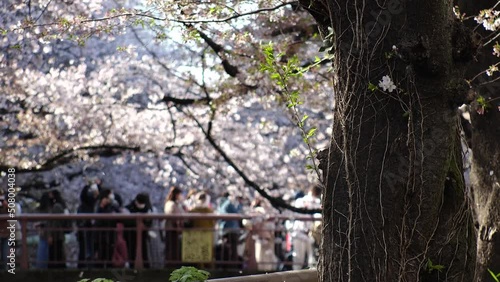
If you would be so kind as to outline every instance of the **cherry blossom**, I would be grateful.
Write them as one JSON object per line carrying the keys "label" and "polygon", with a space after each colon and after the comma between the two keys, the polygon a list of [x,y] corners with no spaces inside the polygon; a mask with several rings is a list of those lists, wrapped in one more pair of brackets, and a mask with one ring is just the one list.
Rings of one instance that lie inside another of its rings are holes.
{"label": "cherry blossom", "polygon": [[397,88],[391,79],[388,75],[385,76],[383,76],[381,81],[379,82],[378,86],[382,88],[383,91],[387,91],[391,93],[393,91]]}

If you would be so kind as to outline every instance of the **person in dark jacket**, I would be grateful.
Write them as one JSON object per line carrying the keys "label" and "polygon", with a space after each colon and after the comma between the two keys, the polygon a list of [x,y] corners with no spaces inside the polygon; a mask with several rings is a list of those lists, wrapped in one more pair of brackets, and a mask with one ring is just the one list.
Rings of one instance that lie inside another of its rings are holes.
{"label": "person in dark jacket", "polygon": [[[63,228],[65,228],[63,220],[48,220],[38,225],[39,229],[40,243],[37,256],[38,264],[43,265],[42,268],[48,267],[49,268],[65,268],[64,242],[65,238]],[[65,203],[58,189],[43,193],[40,201],[39,212],[44,213],[63,214],[66,207]]]}
{"label": "person in dark jacket", "polygon": [[[131,266],[135,261],[136,257],[137,237],[136,231],[137,223],[134,219],[126,222],[127,231],[124,233],[127,244],[128,252],[128,256],[131,262]],[[125,208],[131,213],[148,213],[152,211],[152,207],[150,201],[148,193],[139,193],[132,202],[128,204]],[[144,263],[144,267],[148,268],[149,266],[147,250],[147,245],[148,233],[146,229],[142,233],[142,256]],[[145,228],[149,228],[152,224],[152,220],[144,220]]]}
{"label": "person in dark jacket", "polygon": [[[66,266],[64,248],[65,235],[64,234],[65,230],[60,229],[66,227],[63,220],[50,220],[47,225],[49,230],[51,230],[48,237],[49,251],[49,263],[48,268],[65,268]],[[54,214],[64,214],[66,207],[65,203],[59,191],[58,190],[54,190],[49,193],[49,197],[52,203],[52,206],[50,212]]]}
{"label": "person in dark jacket", "polygon": [[[87,262],[92,260],[93,255],[94,239],[94,232],[89,229],[93,227],[92,220],[88,219],[89,220],[82,220],[78,222],[78,231],[77,236],[79,247],[78,267],[82,268],[86,266],[89,266]],[[99,179],[95,179],[83,188],[80,194],[80,205],[77,212],[80,213],[94,213],[101,189],[101,182]]]}
{"label": "person in dark jacket", "polygon": [[[95,225],[98,230],[96,231],[95,250],[94,256],[97,263],[97,267],[101,267],[108,268],[112,266],[111,262],[114,245],[115,235],[115,230],[117,222],[116,220],[101,219],[96,221]],[[101,214],[118,213],[121,211],[119,202],[115,199],[115,195],[111,189],[103,189],[96,209],[96,213]]]}

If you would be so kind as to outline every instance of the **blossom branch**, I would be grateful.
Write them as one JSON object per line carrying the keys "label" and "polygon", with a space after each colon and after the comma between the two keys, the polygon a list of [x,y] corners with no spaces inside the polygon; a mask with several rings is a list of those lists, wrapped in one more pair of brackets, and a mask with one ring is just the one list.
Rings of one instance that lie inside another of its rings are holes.
{"label": "blossom branch", "polygon": [[170,21],[175,22],[186,24],[205,23],[219,23],[228,22],[242,17],[260,13],[264,12],[268,12],[276,10],[288,5],[293,5],[298,3],[297,1],[294,1],[290,2],[285,2],[276,6],[267,8],[263,8],[244,13],[236,13],[235,15],[224,18],[218,19],[209,19],[191,20],[169,19]]}
{"label": "blossom branch", "polygon": [[[234,162],[216,142],[209,130],[205,130],[203,126],[196,117],[191,114],[182,111],[183,113],[192,118],[201,130],[212,147],[217,151],[227,164],[231,166],[240,177],[242,178],[246,185],[247,185],[259,193],[263,197],[269,201],[272,206],[278,209],[286,209],[295,212],[305,214],[310,214],[321,213],[321,209],[310,209],[298,208],[291,205],[285,202],[282,198],[278,197],[274,197],[270,195],[262,188],[256,183],[250,179],[246,175]],[[208,129],[212,129],[212,120],[210,120],[208,124]],[[212,114],[212,119],[214,116]]]}

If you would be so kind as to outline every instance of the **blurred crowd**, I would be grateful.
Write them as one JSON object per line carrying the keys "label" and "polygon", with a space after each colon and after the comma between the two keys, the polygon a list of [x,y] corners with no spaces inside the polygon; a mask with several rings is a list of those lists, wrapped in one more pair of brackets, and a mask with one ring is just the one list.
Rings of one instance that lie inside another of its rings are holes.
{"label": "blurred crowd", "polygon": [[[64,268],[68,266],[65,242],[68,236],[73,236],[78,246],[78,268],[133,268],[136,259],[137,243],[142,245],[142,257],[145,268],[179,267],[182,263],[182,234],[188,230],[199,230],[206,233],[207,237],[213,238],[213,251],[217,264],[209,267],[234,268],[244,269],[251,263],[260,270],[266,271],[300,269],[315,266],[317,261],[321,226],[320,214],[312,215],[320,220],[310,221],[293,220],[295,213],[277,211],[264,198],[256,197],[252,200],[227,192],[213,199],[209,192],[196,190],[184,191],[177,187],[171,187],[164,203],[163,212],[152,206],[148,193],[139,193],[128,202],[124,202],[121,196],[115,191],[103,187],[100,179],[92,179],[83,188],[79,196],[80,202],[77,213],[88,214],[139,213],[161,213],[179,215],[188,213],[205,214],[246,214],[248,219],[240,220],[219,220],[200,218],[189,220],[143,220],[144,227],[141,242],[137,242],[137,220],[91,219],[74,222],[70,220],[49,220],[35,223],[38,236],[35,267],[40,268]],[[316,185],[304,192],[299,191],[287,199],[291,205],[299,208],[316,209],[321,208],[321,188]],[[58,190],[51,190],[42,195],[37,212],[59,214],[69,213],[64,200]],[[288,219],[278,220],[274,216],[281,214],[286,215]]]}

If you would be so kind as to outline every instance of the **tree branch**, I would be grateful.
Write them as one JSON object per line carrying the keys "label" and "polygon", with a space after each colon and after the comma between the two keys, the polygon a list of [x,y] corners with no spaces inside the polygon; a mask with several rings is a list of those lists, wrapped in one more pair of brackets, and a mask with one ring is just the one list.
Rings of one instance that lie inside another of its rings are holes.
{"label": "tree branch", "polygon": [[89,151],[87,150],[96,151],[101,151],[110,152],[118,150],[119,151],[130,151],[139,152],[141,148],[137,147],[132,147],[120,145],[110,145],[102,144],[104,145],[82,146],[77,146],[63,151],[47,160],[45,163],[41,165],[42,167],[51,166],[57,163],[61,159],[75,152],[80,151]]}
{"label": "tree branch", "polygon": [[22,168],[14,166],[4,165],[0,165],[0,171],[5,171],[10,168],[14,168],[17,172],[21,173],[28,172],[36,172],[47,171],[52,169],[59,165],[61,165],[60,161],[66,158],[65,162],[69,162],[72,157],[70,155],[76,152],[81,151],[88,151],[95,152],[99,152],[99,155],[113,153],[117,151],[130,151],[139,152],[141,147],[134,147],[119,145],[109,145],[103,144],[101,145],[78,146],[68,149],[62,151],[58,153],[41,164],[33,167],[27,168]]}
{"label": "tree branch", "polygon": [[[244,181],[245,183],[256,191],[263,197],[269,201],[271,205],[277,209],[286,209],[295,212],[305,214],[310,214],[321,213],[321,209],[308,209],[298,208],[291,205],[287,203],[281,198],[277,198],[270,195],[256,183],[248,178],[246,175],[233,161],[215,141],[215,140],[208,131],[204,129],[200,122],[192,115],[186,113],[182,111],[183,113],[192,118],[201,130],[211,145],[222,157],[235,171]],[[210,120],[208,127],[210,130],[212,127],[212,120]]]}
{"label": "tree branch", "polygon": [[183,106],[184,106],[196,104],[201,104],[208,105],[212,100],[209,96],[208,98],[192,99],[186,99],[178,98],[170,96],[165,95],[162,100],[163,101],[166,103],[170,103],[169,102],[176,104],[174,105]]}
{"label": "tree branch", "polygon": [[215,19],[210,19],[192,20],[188,20],[170,19],[170,21],[187,24],[202,23],[217,23],[228,22],[235,19],[246,16],[260,13],[265,12],[273,11],[285,6],[289,5],[293,5],[298,3],[298,1],[291,1],[293,2],[288,2],[282,3],[276,6],[267,8],[263,8],[244,13],[238,13],[232,16],[226,17],[227,18]]}
{"label": "tree branch", "polygon": [[225,57],[220,54],[227,51],[224,48],[224,47],[218,44],[213,40],[206,34],[200,30],[194,27],[190,24],[184,24],[187,28],[196,30],[200,36],[207,44],[216,54],[221,60],[222,65],[225,71],[228,75],[232,77],[236,77],[239,72],[238,68],[235,66],[229,63],[229,61]]}

